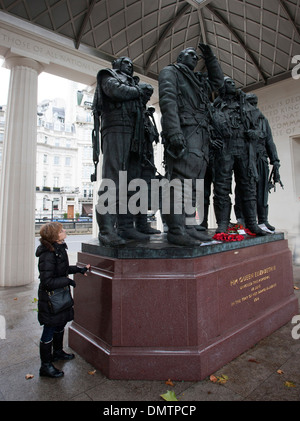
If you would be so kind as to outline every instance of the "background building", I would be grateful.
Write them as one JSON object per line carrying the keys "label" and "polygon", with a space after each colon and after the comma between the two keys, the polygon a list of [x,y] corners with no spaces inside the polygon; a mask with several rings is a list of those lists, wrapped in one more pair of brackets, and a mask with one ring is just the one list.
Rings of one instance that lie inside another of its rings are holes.
{"label": "background building", "polygon": [[[46,99],[38,103],[37,112],[37,144],[36,167],[36,195],[35,218],[40,219],[66,218],[71,219],[83,216],[87,217],[92,215],[93,187],[90,176],[93,171],[91,134],[93,127],[93,122],[91,110],[92,100],[92,95],[86,91],[78,91],[78,83],[66,80],[68,86],[67,93],[64,98]],[[6,105],[0,107],[0,175],[1,168],[4,133]]]}

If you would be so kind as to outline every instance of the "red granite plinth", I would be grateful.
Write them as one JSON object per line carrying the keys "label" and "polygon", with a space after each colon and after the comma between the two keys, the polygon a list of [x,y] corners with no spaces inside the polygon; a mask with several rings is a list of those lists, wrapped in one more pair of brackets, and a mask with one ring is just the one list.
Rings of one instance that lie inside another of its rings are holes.
{"label": "red granite plinth", "polygon": [[80,355],[110,379],[177,380],[194,381],[203,379],[291,320],[298,311],[298,302],[294,294],[291,253],[285,239],[268,243],[190,258],[162,259],[153,258],[127,259],[110,258],[84,252],[78,254],[78,264],[83,265],[90,263],[93,269],[88,277],[76,276],[77,287],[74,291],[75,307],[75,318],[69,330],[69,345]]}

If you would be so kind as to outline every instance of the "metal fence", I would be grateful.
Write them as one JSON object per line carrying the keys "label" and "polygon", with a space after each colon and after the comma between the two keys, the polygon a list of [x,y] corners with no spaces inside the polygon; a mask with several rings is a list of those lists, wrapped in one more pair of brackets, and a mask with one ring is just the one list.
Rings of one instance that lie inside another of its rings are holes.
{"label": "metal fence", "polygon": [[[92,220],[86,220],[70,219],[66,220],[62,219],[55,220],[61,223],[66,230],[68,234],[73,234],[92,233]],[[51,222],[51,219],[36,219],[35,222],[35,234],[38,235],[41,227],[44,223]]]}

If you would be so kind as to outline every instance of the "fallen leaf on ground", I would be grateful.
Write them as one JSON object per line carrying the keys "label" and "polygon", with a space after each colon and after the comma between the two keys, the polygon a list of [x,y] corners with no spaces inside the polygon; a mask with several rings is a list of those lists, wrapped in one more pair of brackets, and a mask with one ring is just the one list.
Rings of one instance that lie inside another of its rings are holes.
{"label": "fallen leaf on ground", "polygon": [[223,384],[225,384],[228,380],[229,379],[228,376],[223,374],[223,376],[222,374],[219,378],[218,376],[218,383]]}
{"label": "fallen leaf on ground", "polygon": [[295,286],[294,287],[295,290],[299,290],[299,287]]}
{"label": "fallen leaf on ground", "polygon": [[26,380],[34,378],[34,375],[32,374],[26,374],[25,378]]}
{"label": "fallen leaf on ground", "polygon": [[96,372],[96,370],[91,370],[93,371],[88,371],[89,376],[90,375],[94,375]]}
{"label": "fallen leaf on ground", "polygon": [[228,380],[229,379],[228,376],[223,374],[224,375],[218,376],[217,377],[213,375],[210,376],[210,381],[212,381],[214,383],[225,384]]}
{"label": "fallen leaf on ground", "polygon": [[174,392],[175,391],[167,391],[167,393],[160,395],[165,401],[178,401],[178,400]]}
{"label": "fallen leaf on ground", "polygon": [[281,374],[285,374],[284,373],[283,371],[279,369],[278,371],[277,369],[277,373],[281,375]]}
{"label": "fallen leaf on ground", "polygon": [[14,300],[18,300],[17,296],[16,298],[15,296]]}
{"label": "fallen leaf on ground", "polygon": [[287,387],[296,387],[296,386],[293,382],[289,381],[287,381],[283,384]]}
{"label": "fallen leaf on ground", "polygon": [[168,379],[165,383],[167,385],[169,385],[173,387],[174,385],[174,383],[170,380],[172,379]]}
{"label": "fallen leaf on ground", "polygon": [[260,362],[254,359],[250,359],[247,361],[255,363],[260,364]]}

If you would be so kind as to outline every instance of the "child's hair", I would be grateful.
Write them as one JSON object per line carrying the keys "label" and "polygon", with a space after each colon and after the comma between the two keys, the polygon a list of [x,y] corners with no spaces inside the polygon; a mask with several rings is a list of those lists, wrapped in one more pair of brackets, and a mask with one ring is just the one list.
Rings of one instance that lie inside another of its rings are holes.
{"label": "child's hair", "polygon": [[50,251],[54,251],[53,243],[57,241],[59,237],[59,233],[60,233],[63,227],[61,223],[57,222],[51,222],[44,224],[40,229],[40,243],[50,250]]}

